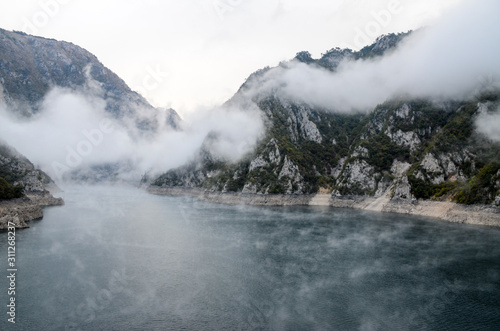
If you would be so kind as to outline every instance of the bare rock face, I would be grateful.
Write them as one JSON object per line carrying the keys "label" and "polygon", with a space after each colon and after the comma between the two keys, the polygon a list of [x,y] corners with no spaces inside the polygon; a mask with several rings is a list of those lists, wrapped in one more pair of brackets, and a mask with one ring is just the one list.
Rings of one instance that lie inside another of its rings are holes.
{"label": "bare rock face", "polygon": [[395,160],[391,168],[391,172],[394,177],[392,198],[397,199],[415,199],[411,192],[411,187],[409,183],[408,178],[406,175],[412,164],[406,162],[402,162]]}
{"label": "bare rock face", "polygon": [[410,114],[410,108],[406,102],[403,106],[396,110],[395,115],[401,119],[405,119],[409,118]]}
{"label": "bare rock face", "polygon": [[416,173],[416,178],[423,180],[428,180],[434,184],[439,184],[447,181],[457,181],[464,182],[468,179],[463,172],[461,165],[471,160],[471,153],[465,150],[460,153],[456,152],[444,153],[442,152],[436,155],[431,153],[426,153],[420,164]]}
{"label": "bare rock face", "polygon": [[390,131],[387,132],[388,135],[394,143],[400,146],[407,147],[413,152],[414,151],[421,145],[421,142],[417,134],[417,133],[411,131],[405,132],[399,129],[398,130],[394,132]]}
{"label": "bare rock face", "polygon": [[442,170],[439,164],[439,161],[435,158],[433,154],[429,153],[427,153],[424,158],[421,164],[422,167],[429,173],[442,173]]}
{"label": "bare rock face", "polygon": [[302,106],[294,106],[287,102],[283,102],[283,106],[286,113],[288,117],[287,120],[287,129],[291,140],[295,142],[299,141],[300,138],[304,139],[308,141],[312,141],[321,144],[323,140],[323,138],[316,124],[311,120],[312,114],[309,108]]}
{"label": "bare rock face", "polygon": [[281,156],[278,144],[277,143],[276,139],[273,138],[268,145],[270,148],[271,149],[269,153],[269,160],[271,163],[278,164],[281,162]]}
{"label": "bare rock face", "polygon": [[265,151],[252,160],[249,166],[249,172],[253,171],[260,168],[270,165],[276,165],[280,164],[281,160],[281,155],[276,141],[273,137],[266,146]]}
{"label": "bare rock face", "polygon": [[249,171],[252,171],[258,168],[260,168],[268,165],[268,163],[265,159],[263,155],[260,155],[250,162]]}
{"label": "bare rock face", "polygon": [[299,125],[302,136],[307,140],[315,142],[321,145],[323,138],[317,127],[316,124],[309,119],[309,115],[305,108],[301,106],[300,110]]}
{"label": "bare rock face", "polygon": [[280,180],[284,178],[287,180],[285,192],[286,194],[290,194],[294,193],[298,194],[303,193],[302,189],[304,188],[302,184],[303,178],[300,173],[298,166],[293,163],[286,155],[285,157],[284,164],[278,177]]}
{"label": "bare rock face", "polygon": [[401,178],[397,183],[396,181],[394,192],[392,198],[399,199],[415,199],[411,192],[411,187],[408,181],[408,177],[404,176],[406,177]]}
{"label": "bare rock face", "polygon": [[374,192],[376,188],[376,181],[373,175],[374,173],[374,168],[367,163],[366,161],[358,159],[348,164],[345,168],[343,173],[343,177],[342,181],[340,185],[344,191],[354,194],[358,194],[362,195],[362,192]]}
{"label": "bare rock face", "polygon": [[[433,184],[439,184],[445,181],[443,169],[441,167],[439,162],[432,153],[427,153],[421,163],[421,168],[424,169],[426,174],[429,178]],[[420,179],[425,179],[425,175],[421,172],[419,172],[416,177]]]}

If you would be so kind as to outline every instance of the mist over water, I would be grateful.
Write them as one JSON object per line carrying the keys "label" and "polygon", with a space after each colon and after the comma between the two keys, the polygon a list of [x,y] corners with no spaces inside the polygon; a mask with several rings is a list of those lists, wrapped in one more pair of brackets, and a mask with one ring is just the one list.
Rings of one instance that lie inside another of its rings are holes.
{"label": "mist over water", "polygon": [[[18,280],[16,330],[348,330],[413,330],[498,329],[500,325],[500,229],[470,226],[408,216],[319,207],[260,207],[216,205],[191,198],[154,196],[128,186],[64,186],[66,206],[44,209],[44,220],[31,222],[30,229],[17,231],[17,250]],[[0,251],[8,252],[5,237],[0,243]],[[0,302],[7,302],[6,291],[0,291]],[[7,270],[5,258],[1,264]],[[5,279],[2,286],[8,287]]]}

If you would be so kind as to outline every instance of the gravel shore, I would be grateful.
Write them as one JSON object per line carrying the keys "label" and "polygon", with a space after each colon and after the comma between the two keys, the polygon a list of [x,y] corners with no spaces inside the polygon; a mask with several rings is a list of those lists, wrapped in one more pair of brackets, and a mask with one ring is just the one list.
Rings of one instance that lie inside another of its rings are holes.
{"label": "gravel shore", "polygon": [[157,187],[151,186],[146,189],[150,194],[177,196],[194,196],[206,201],[224,204],[240,204],[277,206],[306,205],[329,206],[343,208],[348,208],[424,216],[437,218],[451,222],[468,224],[500,227],[500,208],[482,205],[466,206],[453,203],[427,200],[413,200],[391,199],[384,197],[377,198],[361,196],[349,196],[335,197],[328,194],[303,195],[259,194],[233,193],[212,192],[197,188],[167,187]]}
{"label": "gravel shore", "polygon": [[38,193],[31,193],[26,195],[26,197],[17,199],[0,201],[0,230],[4,230],[8,228],[9,222],[14,223],[16,228],[29,228],[28,222],[34,220],[43,218],[43,214],[42,207],[47,206],[55,206],[64,205],[64,202],[62,198],[56,198],[47,192],[42,192]]}

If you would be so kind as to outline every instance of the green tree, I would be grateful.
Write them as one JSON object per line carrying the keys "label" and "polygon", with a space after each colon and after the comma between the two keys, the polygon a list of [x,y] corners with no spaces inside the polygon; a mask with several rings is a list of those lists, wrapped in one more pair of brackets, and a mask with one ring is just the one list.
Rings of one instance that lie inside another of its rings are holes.
{"label": "green tree", "polygon": [[0,200],[6,200],[23,197],[24,195],[23,189],[22,186],[16,185],[18,186],[14,186],[8,183],[4,178],[0,177]]}

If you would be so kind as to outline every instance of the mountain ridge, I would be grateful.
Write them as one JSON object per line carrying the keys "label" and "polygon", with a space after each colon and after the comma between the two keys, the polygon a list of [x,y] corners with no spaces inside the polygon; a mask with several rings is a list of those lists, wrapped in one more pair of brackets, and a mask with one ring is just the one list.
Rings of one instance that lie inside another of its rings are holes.
{"label": "mountain ridge", "polygon": [[[28,35],[22,32],[11,32],[0,28],[0,94],[9,108],[26,116],[36,113],[40,110],[41,104],[48,92],[54,87],[77,89],[88,88],[89,81],[95,82],[100,97],[106,101],[106,111],[118,119],[126,115],[136,117],[136,126],[143,130],[154,130],[159,127],[159,123],[155,123],[155,114],[160,111],[149,104],[146,99],[132,89],[117,75],[101,63],[96,56],[81,47],[69,42]],[[180,116],[172,109],[164,109],[168,114],[166,120],[168,125],[175,129],[179,126]]]}
{"label": "mountain ridge", "polygon": [[[500,145],[475,132],[475,121],[480,114],[495,113],[500,103],[500,91],[484,91],[472,99],[435,102],[424,98],[401,96],[387,100],[366,113],[359,112],[351,114],[333,113],[305,103],[294,101],[270,91],[256,92],[251,88],[256,85],[263,85],[262,78],[272,80],[274,76],[269,74],[274,69],[287,70],[288,62],[273,68],[266,67],[250,75],[235,95],[227,101],[227,105],[254,102],[265,117],[267,132],[253,153],[236,164],[230,164],[202,150],[197,158],[186,166],[168,171],[151,182],[151,188],[172,187],[201,188],[213,192],[236,192],[254,194],[313,194],[326,191],[335,196],[388,196],[392,199],[414,200],[419,199],[434,199],[469,204],[485,204],[500,205]],[[396,48],[410,33],[381,36],[375,43],[364,48],[363,54],[334,48],[332,55],[345,54],[343,58],[335,58],[334,65],[327,69],[333,71],[342,61],[363,59],[381,56]],[[312,59],[309,53],[301,52],[291,61],[310,66],[318,66],[319,60]]]}
{"label": "mountain ridge", "polygon": [[[63,98],[68,95],[74,96],[89,103],[88,107],[93,116],[107,117],[112,125],[118,128],[133,141],[147,141],[159,136],[166,130],[176,131],[180,129],[181,119],[174,109],[152,107],[144,97],[132,89],[117,75],[102,64],[96,56],[79,46],[69,42],[29,35],[22,32],[14,32],[0,29],[0,104],[9,118],[15,118],[20,124],[30,122],[36,123],[52,105],[47,105],[47,100],[51,101],[55,98]],[[131,170],[133,161],[129,159],[78,167],[65,167],[65,178],[78,181],[93,179],[97,181],[106,180],[116,180],[117,170],[123,168]],[[72,107],[64,103],[65,111],[72,111]],[[14,144],[15,137],[8,137],[9,143]],[[56,168],[52,169],[57,173],[61,167]],[[48,149],[53,146],[40,146]]]}

